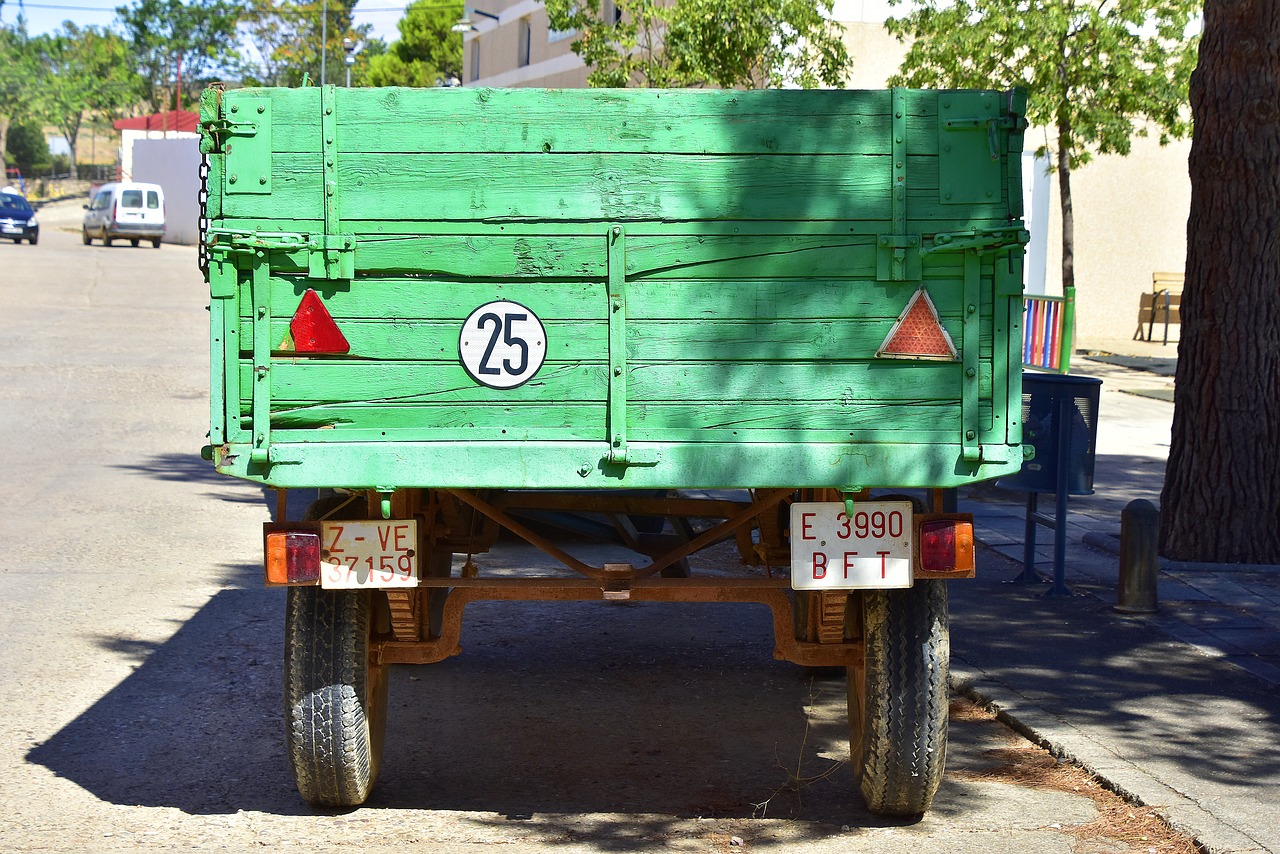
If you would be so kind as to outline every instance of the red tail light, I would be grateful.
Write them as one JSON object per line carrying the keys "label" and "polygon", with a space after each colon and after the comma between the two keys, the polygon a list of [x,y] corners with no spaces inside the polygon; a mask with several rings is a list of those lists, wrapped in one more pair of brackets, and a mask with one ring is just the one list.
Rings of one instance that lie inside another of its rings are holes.
{"label": "red tail light", "polygon": [[270,585],[315,585],[319,583],[321,567],[320,562],[321,551],[319,530],[301,529],[268,524],[264,530],[264,540],[266,583]]}
{"label": "red tail light", "polygon": [[304,353],[325,354],[347,354],[350,350],[350,345],[338,327],[318,294],[312,289],[307,289],[290,323],[290,331],[295,351]]}
{"label": "red tail light", "polygon": [[971,522],[951,519],[922,522],[920,530],[920,565],[923,572],[972,572],[975,567],[973,529]]}

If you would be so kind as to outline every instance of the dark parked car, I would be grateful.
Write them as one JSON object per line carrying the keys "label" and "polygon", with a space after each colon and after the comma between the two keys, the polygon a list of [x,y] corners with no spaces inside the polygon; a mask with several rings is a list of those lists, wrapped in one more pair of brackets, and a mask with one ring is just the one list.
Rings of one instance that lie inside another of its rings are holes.
{"label": "dark parked car", "polygon": [[35,212],[25,198],[13,192],[0,191],[0,237],[12,239],[16,244],[25,239],[32,245],[38,244],[39,226]]}

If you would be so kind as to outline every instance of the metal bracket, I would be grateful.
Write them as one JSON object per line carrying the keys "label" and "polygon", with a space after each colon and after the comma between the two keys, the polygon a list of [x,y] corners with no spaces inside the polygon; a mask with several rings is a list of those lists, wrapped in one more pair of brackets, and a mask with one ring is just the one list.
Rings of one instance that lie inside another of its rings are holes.
{"label": "metal bracket", "polygon": [[962,456],[965,461],[971,463],[981,463],[982,453],[979,443],[980,429],[978,425],[980,377],[980,324],[981,314],[979,310],[981,261],[979,253],[975,251],[967,251],[964,257],[964,275],[963,292],[964,298],[961,355],[963,369],[961,403]]}
{"label": "metal bracket", "polygon": [[218,139],[226,155],[224,174],[225,193],[229,195],[250,194],[270,194],[272,190],[271,102],[268,98],[244,97],[231,92],[224,96],[225,118],[209,123],[207,131]]}
{"label": "metal bracket", "polygon": [[[939,92],[938,97],[939,203],[944,204],[998,204],[1002,194],[999,132],[1004,122],[1016,122],[1018,117],[1002,116],[1000,92]],[[987,134],[974,133],[986,129]],[[1021,190],[1012,188],[1010,194]]]}
{"label": "metal bracket", "polygon": [[271,395],[270,357],[271,349],[271,326],[269,288],[269,263],[266,249],[255,252],[252,279],[253,343],[252,380],[252,439],[250,455],[251,464],[270,465],[270,417]]}
{"label": "metal bracket", "polygon": [[905,90],[896,88],[891,91],[892,125],[891,130],[891,202],[892,234],[879,236],[877,244],[877,281],[919,281],[922,277],[920,252],[921,236],[907,233],[906,178],[908,130],[907,125],[907,95]]}
{"label": "metal bracket", "polygon": [[657,464],[659,457],[658,449],[636,449],[627,447],[627,372],[626,339],[627,302],[625,263],[625,233],[621,225],[613,225],[607,236],[609,360],[608,365],[609,402],[608,415],[608,449],[606,463],[628,466],[648,466]]}
{"label": "metal bracket", "polygon": [[354,237],[341,235],[339,200],[337,192],[337,163],[338,151],[336,107],[337,89],[334,85],[321,86],[321,108],[324,232],[323,242],[310,241],[309,274],[312,278],[341,279],[354,277]]}
{"label": "metal bracket", "polygon": [[877,242],[877,281],[922,281],[922,254],[921,250],[922,238],[917,234],[909,234],[880,235]]}

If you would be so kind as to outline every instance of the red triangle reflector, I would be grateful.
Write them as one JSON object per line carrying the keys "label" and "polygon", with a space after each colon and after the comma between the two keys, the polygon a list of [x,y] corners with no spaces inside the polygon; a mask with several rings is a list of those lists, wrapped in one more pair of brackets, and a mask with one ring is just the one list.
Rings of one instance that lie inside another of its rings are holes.
{"label": "red triangle reflector", "polygon": [[923,285],[915,293],[877,352],[877,357],[888,358],[914,359],[957,360],[958,356],[952,340],[939,321],[936,309]]}
{"label": "red triangle reflector", "polygon": [[317,293],[312,289],[308,289],[304,294],[299,306],[290,323],[290,332],[296,352],[323,354],[344,354],[349,352],[350,346]]}

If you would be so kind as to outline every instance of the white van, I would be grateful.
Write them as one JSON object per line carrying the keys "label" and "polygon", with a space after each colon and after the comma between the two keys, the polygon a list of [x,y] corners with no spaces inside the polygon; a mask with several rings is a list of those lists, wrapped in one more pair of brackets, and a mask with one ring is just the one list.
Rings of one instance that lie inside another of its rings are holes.
{"label": "white van", "polygon": [[103,184],[95,191],[84,215],[82,230],[82,242],[88,246],[94,237],[101,239],[105,246],[111,246],[114,239],[127,239],[136,248],[142,240],[149,240],[154,248],[159,248],[165,229],[165,206],[163,189],[158,184],[129,182]]}

